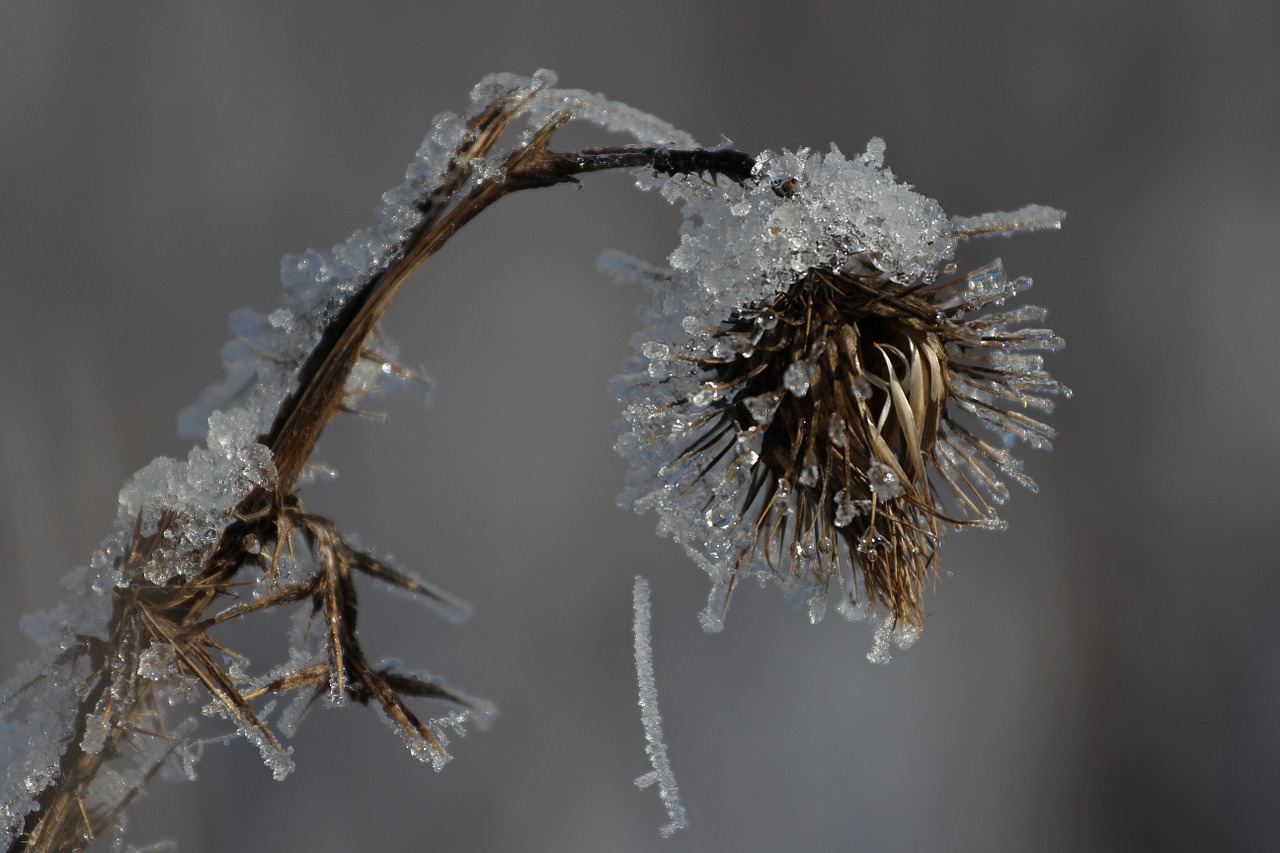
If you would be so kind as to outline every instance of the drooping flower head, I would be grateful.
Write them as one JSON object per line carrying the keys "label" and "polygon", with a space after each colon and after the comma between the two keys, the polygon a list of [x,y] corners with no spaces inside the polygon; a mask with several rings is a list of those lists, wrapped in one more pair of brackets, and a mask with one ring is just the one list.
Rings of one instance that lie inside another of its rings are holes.
{"label": "drooping flower head", "polygon": [[1058,227],[1063,214],[1043,206],[967,219],[948,219],[936,203],[898,182],[883,165],[883,142],[873,139],[865,154],[850,161],[839,152],[763,154],[752,179],[740,185],[712,185],[697,179],[652,182],[686,214],[680,245],[664,270],[614,255],[603,265],[650,283],[654,295],[629,373],[614,382],[625,409],[616,448],[633,463],[623,504],[659,514],[659,530],[680,542],[713,580],[703,627],[719,630],[731,592],[745,578],[777,581],[820,619],[830,596],[848,617],[875,614],[881,621],[872,658],[885,659],[891,640],[905,646],[923,627],[923,588],[937,569],[937,550],[946,527],[1003,527],[993,508],[1008,498],[1005,478],[1035,489],[1007,448],[1017,439],[1046,448],[1055,434],[1027,410],[1050,411],[1052,395],[1070,393],[1043,370],[1041,351],[1058,349],[1063,342],[1047,330],[1018,327],[1045,317],[1038,307],[1002,309],[1005,300],[1030,286],[1028,278],[1006,279],[1000,261],[961,274],[952,260],[958,243],[970,237]]}

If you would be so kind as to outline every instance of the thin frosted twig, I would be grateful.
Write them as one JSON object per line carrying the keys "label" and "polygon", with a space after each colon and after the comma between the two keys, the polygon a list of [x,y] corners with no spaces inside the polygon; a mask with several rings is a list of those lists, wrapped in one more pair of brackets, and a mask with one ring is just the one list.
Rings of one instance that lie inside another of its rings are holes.
{"label": "thin frosted twig", "polygon": [[657,782],[659,795],[666,808],[670,822],[659,829],[662,837],[668,837],[678,830],[688,826],[685,810],[680,800],[678,788],[669,760],[663,735],[654,674],[650,623],[650,591],[647,579],[637,575],[633,590],[634,616],[633,624],[635,657],[639,700],[647,744],[646,750],[654,770],[635,779],[637,787],[645,788]]}

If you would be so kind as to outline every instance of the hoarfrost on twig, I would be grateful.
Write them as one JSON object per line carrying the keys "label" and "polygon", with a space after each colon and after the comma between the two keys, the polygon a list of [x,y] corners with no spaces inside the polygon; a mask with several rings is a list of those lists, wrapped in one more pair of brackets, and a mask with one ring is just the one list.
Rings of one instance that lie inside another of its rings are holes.
{"label": "hoarfrost on twig", "polygon": [[661,834],[665,838],[688,825],[685,810],[680,800],[677,784],[671,768],[663,735],[654,674],[650,624],[650,592],[647,580],[637,575],[633,590],[634,620],[633,624],[635,657],[639,699],[647,744],[646,751],[655,770],[636,778],[636,785],[643,789],[657,782],[659,795],[666,808],[670,822],[659,829]]}

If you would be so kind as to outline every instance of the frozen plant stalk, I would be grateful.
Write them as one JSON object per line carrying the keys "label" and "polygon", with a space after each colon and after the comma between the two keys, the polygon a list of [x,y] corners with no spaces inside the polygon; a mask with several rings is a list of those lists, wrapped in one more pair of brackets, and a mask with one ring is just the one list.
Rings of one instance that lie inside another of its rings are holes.
{"label": "frozen plant stalk", "polygon": [[[307,511],[296,493],[325,423],[387,385],[413,383],[418,377],[394,362],[394,349],[376,332],[379,321],[410,276],[472,218],[511,193],[573,181],[590,172],[637,167],[672,175],[695,171],[745,181],[754,161],[740,152],[698,150],[687,135],[648,115],[581,91],[554,89],[554,75],[541,71],[532,78],[495,74],[477,85],[465,115],[439,114],[401,184],[384,195],[373,225],[333,248],[284,259],[284,300],[270,315],[239,311],[231,322],[236,338],[223,350],[228,375],[182,417],[183,428],[205,438],[184,460],[157,459],[122,488],[117,524],[89,565],[69,577],[74,596],[57,610],[26,620],[25,629],[46,652],[0,688],[0,827],[8,850],[80,850],[119,826],[123,811],[161,765],[172,758],[191,776],[203,746],[231,730],[253,742],[276,779],[292,771],[291,751],[283,742],[311,705],[353,702],[375,706],[418,758],[440,769],[449,758],[446,737],[488,717],[489,706],[448,688],[440,679],[369,658],[358,636],[357,575],[405,592],[452,618],[465,610],[433,587],[359,547],[331,521]],[[280,607],[298,611],[287,661],[255,673],[248,658],[219,640],[219,626]],[[549,147],[554,134],[573,118],[628,135],[644,144],[558,152]],[[443,702],[449,709],[435,720],[420,720],[409,700]],[[196,733],[201,717],[222,718],[224,726],[210,738]]]}
{"label": "frozen plant stalk", "polygon": [[[961,275],[949,260],[957,243],[974,236],[1057,226],[1062,214],[1044,207],[972,219],[951,219],[884,169],[878,141],[852,161],[837,152],[748,155],[726,148],[706,149],[661,120],[586,92],[557,89],[549,71],[529,78],[496,74],[477,85],[464,115],[439,114],[401,184],[384,195],[373,225],[335,247],[284,259],[282,304],[269,314],[237,312],[224,354],[228,375],[182,417],[184,428],[204,439],[184,460],[158,459],[123,486],[116,526],[87,566],[69,576],[73,596],[56,610],[26,620],[23,627],[45,652],[0,688],[0,826],[9,850],[80,850],[118,826],[125,808],[163,763],[174,758],[191,776],[211,716],[253,743],[278,779],[294,766],[284,740],[312,704],[362,703],[378,708],[416,756],[438,768],[448,760],[446,735],[487,717],[490,708],[428,676],[369,658],[358,637],[357,575],[400,590],[453,618],[464,610],[447,595],[356,545],[330,520],[306,511],[297,492],[326,422],[386,386],[417,382],[376,328],[408,278],[470,220],[511,193],[571,182],[598,170],[635,169],[640,183],[684,207],[687,220],[669,270],[615,259],[613,267],[653,283],[656,295],[631,373],[618,384],[627,409],[618,448],[633,461],[628,500],[638,509],[657,509],[661,529],[681,541],[714,581],[705,625],[718,626],[729,594],[742,577],[776,578],[820,615],[832,579],[843,589],[841,608],[871,607],[883,616],[880,646],[920,628],[920,591],[944,523],[997,525],[989,504],[1005,499],[1000,475],[1031,485],[1002,439],[1046,445],[1053,432],[1023,410],[1050,407],[1046,396],[1066,391],[1044,373],[1037,351],[1061,344],[1051,333],[1014,327],[1042,316],[1040,309],[991,310],[1030,282],[1005,279],[998,263]],[[297,610],[288,660],[262,672],[220,639],[219,626],[280,607]],[[572,119],[625,134],[639,143],[557,153],[550,141]],[[669,766],[655,754],[655,775],[675,825],[682,823]],[[423,721],[410,705],[426,698],[448,706],[442,717]],[[650,671],[645,729],[661,744]],[[648,612],[636,587],[637,644]],[[1002,440],[989,444],[970,429],[980,421]]]}
{"label": "frozen plant stalk", "polygon": [[660,833],[664,838],[688,826],[686,815],[668,756],[659,709],[652,651],[650,589],[647,580],[641,576],[636,576],[633,589],[633,621],[634,649],[639,701],[646,742],[646,752],[654,769],[636,779],[636,785],[642,789],[657,783],[659,795],[668,813],[669,823],[660,828]]}

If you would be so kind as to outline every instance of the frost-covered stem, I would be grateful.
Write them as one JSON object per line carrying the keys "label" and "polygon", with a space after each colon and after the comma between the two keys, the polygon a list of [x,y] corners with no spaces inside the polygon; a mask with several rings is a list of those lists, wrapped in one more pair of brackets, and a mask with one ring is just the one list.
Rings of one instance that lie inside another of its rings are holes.
{"label": "frost-covered stem", "polygon": [[[577,174],[648,166],[665,173],[710,172],[724,174],[739,182],[749,177],[754,158],[734,150],[671,150],[664,147],[589,149],[573,153],[550,152],[544,145],[569,118],[566,113],[543,129],[531,144],[514,152],[506,165],[504,179],[483,182],[434,227],[423,230],[406,251],[404,258],[368,284],[347,306],[330,327],[300,372],[300,389],[283,406],[274,423],[268,441],[281,483],[293,484],[310,454],[324,424],[338,409],[348,375],[360,357],[364,343],[405,282],[461,228],[489,206],[513,192],[575,181]],[[243,515],[250,515],[260,507],[246,506]]]}
{"label": "frost-covered stem", "polygon": [[633,624],[634,650],[639,702],[646,742],[646,751],[654,770],[635,779],[636,786],[644,788],[657,783],[659,795],[668,813],[669,823],[660,828],[660,833],[664,838],[688,826],[686,814],[667,752],[659,707],[652,651],[650,589],[647,580],[641,576],[636,576],[633,588]]}
{"label": "frost-covered stem", "polygon": [[[233,521],[203,558],[198,572],[185,581],[157,584],[146,580],[141,569],[153,557],[172,518],[150,536],[137,535],[121,564],[130,585],[113,590],[114,606],[105,641],[89,640],[93,674],[75,713],[75,728],[59,759],[58,779],[41,793],[8,851],[84,849],[118,820],[120,808],[92,819],[84,809],[83,796],[105,763],[121,753],[125,739],[150,733],[113,724],[99,750],[86,752],[81,744],[117,674],[112,663],[123,659],[136,638],[127,627],[144,618],[163,617],[163,625],[180,633],[175,642],[198,636],[214,624],[205,613],[244,564],[243,544],[247,537],[280,541],[289,531],[281,519],[293,501],[292,492],[326,423],[343,408],[349,376],[366,352],[366,341],[408,278],[466,224],[498,200],[517,191],[576,181],[577,174],[648,166],[663,174],[720,174],[740,183],[750,175],[755,159],[732,150],[613,147],[562,153],[548,151],[547,142],[571,118],[568,112],[557,115],[507,157],[495,176],[480,181],[460,200],[437,211],[425,210],[424,220],[405,246],[402,256],[358,291],[326,326],[320,340],[299,369],[297,388],[277,410],[269,432],[261,440],[271,451],[276,476],[270,486],[255,486],[231,511]],[[447,202],[472,176],[471,164],[482,161],[519,111],[520,104],[502,98],[473,120],[474,134],[468,147],[457,153],[461,167],[426,203],[442,198]],[[140,678],[126,701],[142,709],[156,702],[157,682]],[[210,693],[229,706],[225,685],[186,662]],[[128,719],[129,714],[116,708],[115,717]],[[268,747],[279,747],[267,734]]]}

